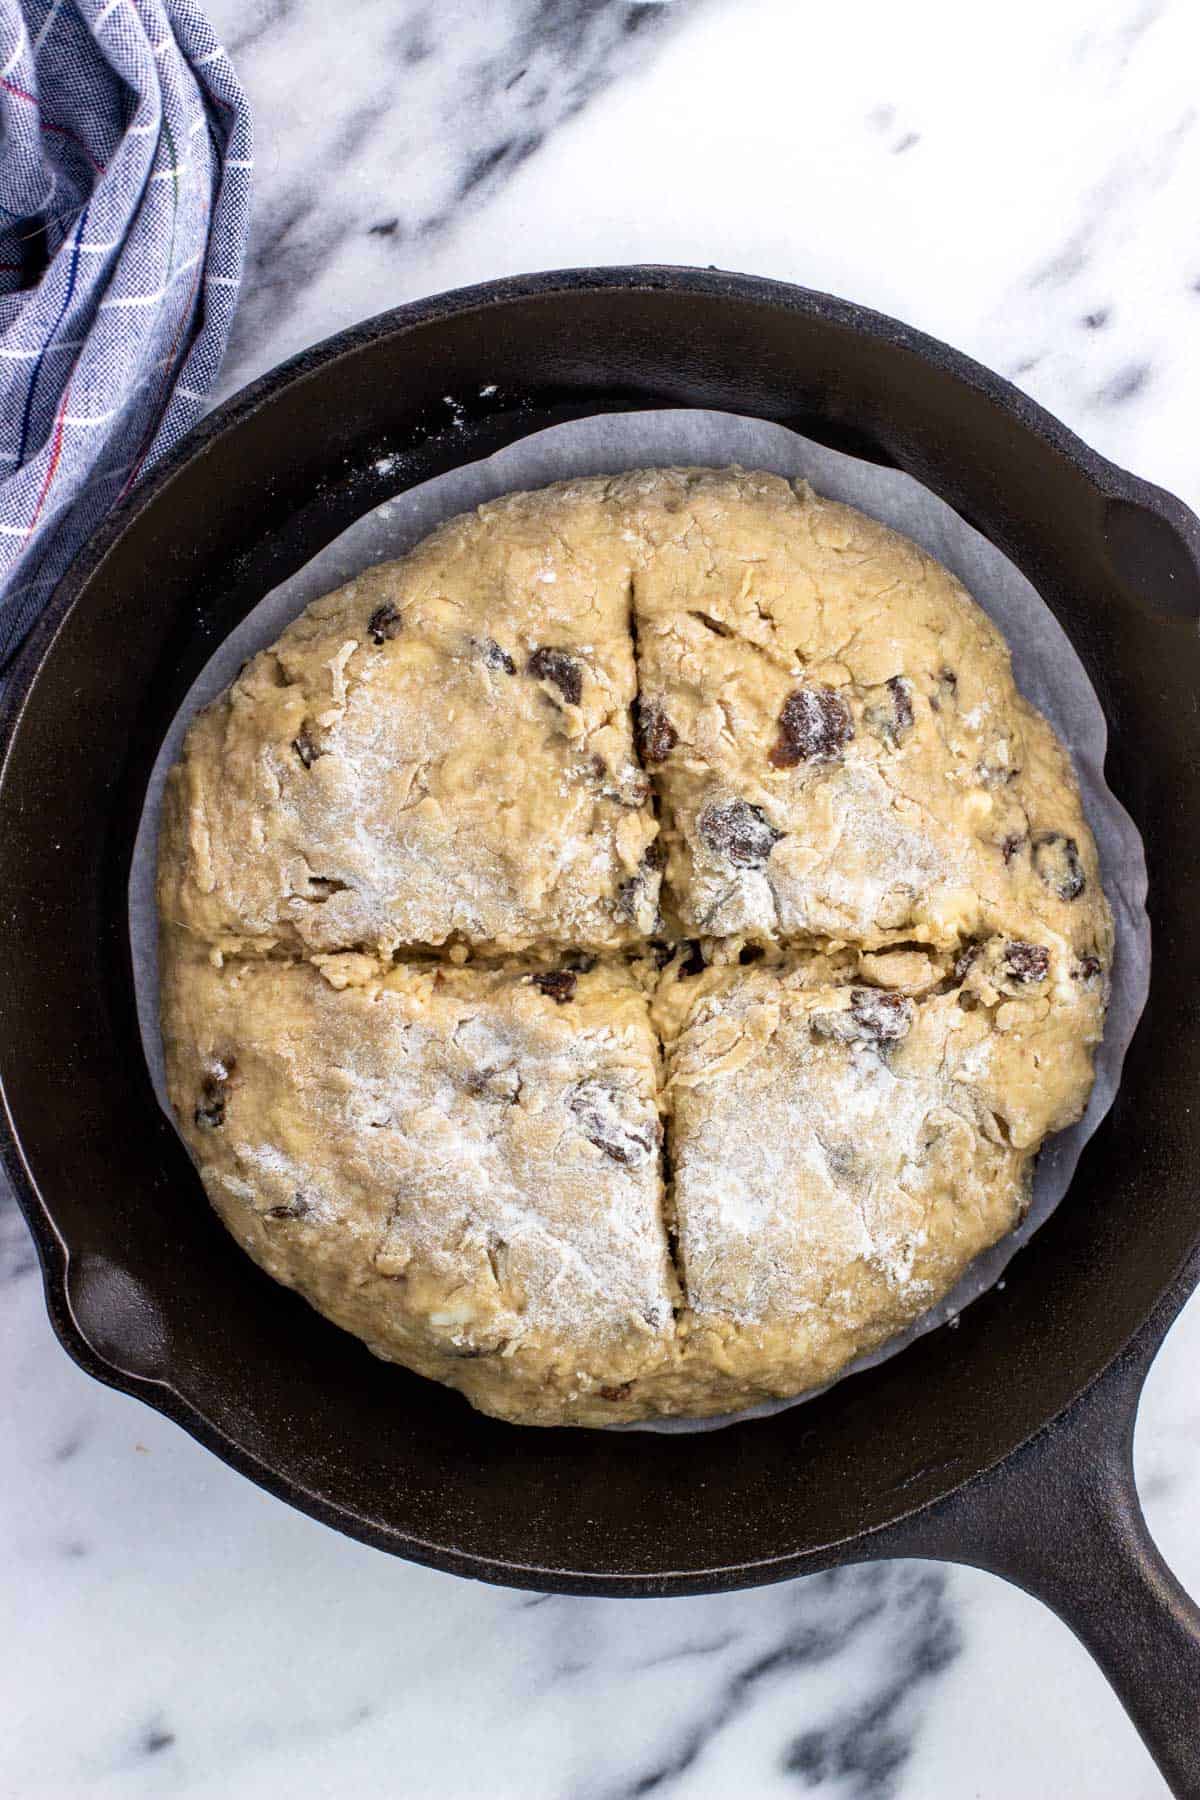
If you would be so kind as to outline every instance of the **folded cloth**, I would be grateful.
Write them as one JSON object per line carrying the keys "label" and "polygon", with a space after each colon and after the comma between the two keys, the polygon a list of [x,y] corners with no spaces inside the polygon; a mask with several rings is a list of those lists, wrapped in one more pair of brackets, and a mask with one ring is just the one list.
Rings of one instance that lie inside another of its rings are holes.
{"label": "folded cloth", "polygon": [[0,0],[0,670],[7,662],[70,562],[106,514],[201,415],[228,339],[244,257],[252,164],[250,121],[244,93],[213,31],[191,0]]}

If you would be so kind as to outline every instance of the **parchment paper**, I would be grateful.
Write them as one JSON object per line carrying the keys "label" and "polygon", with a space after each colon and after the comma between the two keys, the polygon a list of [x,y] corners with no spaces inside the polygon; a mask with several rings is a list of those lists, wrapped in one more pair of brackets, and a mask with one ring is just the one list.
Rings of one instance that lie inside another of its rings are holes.
{"label": "parchment paper", "polygon": [[[397,496],[366,514],[293,576],[269,593],[218,648],[193,686],[166,736],[150,781],[135,848],[130,887],[130,923],[138,1014],[146,1056],[160,1103],[167,1112],[157,1005],[157,936],[154,902],[154,868],[161,789],[193,714],[231,683],[245,659],[272,643],[302,608],[376,562],[400,556],[443,520],[497,496],[571,477],[666,465],[742,466],[810,480],[817,491],[860,508],[905,533],[958,576],[1010,644],[1018,687],[1049,719],[1072,754],[1117,930],[1112,998],[1089,1106],[1080,1124],[1046,1141],[1037,1164],[1032,1208],[1021,1226],[973,1263],[950,1294],[907,1331],[849,1366],[844,1375],[887,1359],[919,1335],[954,1320],[961,1309],[998,1281],[1012,1256],[1046,1220],[1066,1191],[1083,1147],[1113,1103],[1126,1051],[1149,992],[1150,949],[1146,868],[1141,836],[1105,782],[1106,719],[1078,657],[1052,613],[1012,562],[913,478],[821,447],[782,427],[729,414],[684,409],[598,416],[551,428]],[[668,1421],[629,1429],[672,1430],[713,1429],[732,1421]],[[813,1397],[811,1392],[797,1400],[773,1402],[730,1417],[756,1417]],[[374,471],[387,474],[389,458]]]}

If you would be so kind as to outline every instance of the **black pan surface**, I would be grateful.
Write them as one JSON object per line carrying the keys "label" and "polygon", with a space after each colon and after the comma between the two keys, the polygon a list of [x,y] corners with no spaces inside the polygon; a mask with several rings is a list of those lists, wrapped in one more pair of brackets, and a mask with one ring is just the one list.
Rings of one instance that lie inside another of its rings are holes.
{"label": "black pan surface", "polygon": [[[1050,1424],[1079,1421],[1097,1391],[1111,1397],[1054,1465],[1118,1492],[1141,1366],[1187,1291],[1199,1237],[1200,936],[1196,930],[1200,840],[1193,817],[1200,762],[1200,524],[1178,501],[1107,463],[1001,378],[892,320],[821,294],[723,272],[644,268],[566,272],[504,281],[403,307],[316,347],[218,409],[103,530],[63,583],[10,682],[0,727],[0,845],[8,968],[0,993],[4,1157],[42,1254],[50,1315],[65,1347],[87,1370],[163,1411],[253,1480],[328,1523],[393,1553],[487,1580],[581,1594],[684,1594],[759,1583],[866,1556],[922,1551],[983,1563],[1045,1588],[983,1505],[993,1470],[1033,1470]],[[1109,779],[1147,843],[1155,953],[1151,995],[1113,1111],[1086,1149],[1069,1196],[995,1290],[943,1331],[801,1408],[718,1432],[678,1437],[520,1429],[482,1418],[449,1392],[382,1363],[256,1270],[210,1214],[193,1169],[152,1097],[133,1012],[125,901],[131,849],[149,771],[164,730],[212,648],[261,596],[404,478],[412,484],[563,419],[607,410],[692,405],[754,414],[916,475],[1020,565],[1070,633],[1110,719]],[[1200,1666],[1181,1594],[1152,1595],[1181,1618],[1173,1780],[1200,1775],[1200,1748],[1178,1750],[1190,1679],[1194,1725]],[[1138,1714],[1161,1759],[1169,1717]],[[383,480],[371,468],[384,454],[403,459]]]}

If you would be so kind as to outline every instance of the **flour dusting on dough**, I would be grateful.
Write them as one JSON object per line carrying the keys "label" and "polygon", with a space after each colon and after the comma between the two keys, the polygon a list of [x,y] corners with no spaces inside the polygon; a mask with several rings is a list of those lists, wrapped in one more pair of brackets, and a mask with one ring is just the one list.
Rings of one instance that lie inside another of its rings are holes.
{"label": "flour dusting on dough", "polygon": [[719,1414],[819,1385],[914,1320],[1023,1215],[1037,1147],[1083,1111],[1107,1001],[1112,929],[1070,761],[1045,722],[1016,692],[1004,641],[955,579],[904,538],[800,485],[745,471],[660,470],[581,480],[495,502],[443,526],[400,563],[379,565],[311,605],[193,724],[167,788],[160,845],[163,1032],[171,1100],[214,1206],[252,1257],[380,1354],[459,1389],[483,1410],[528,1423],[612,1424],[659,1416]]}

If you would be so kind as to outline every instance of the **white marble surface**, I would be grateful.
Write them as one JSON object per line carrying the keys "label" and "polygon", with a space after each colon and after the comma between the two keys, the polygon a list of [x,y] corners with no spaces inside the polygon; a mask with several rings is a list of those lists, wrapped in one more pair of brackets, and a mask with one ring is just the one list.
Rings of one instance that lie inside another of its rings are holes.
{"label": "white marble surface", "polygon": [[[638,260],[714,263],[822,286],[899,314],[1009,373],[1106,453],[1200,503],[1198,123],[1194,79],[1200,23],[1192,0],[1013,0],[1000,9],[936,0],[815,8],[787,0],[681,0],[671,7],[582,0],[208,0],[257,104],[259,173],[256,245],[227,390],[335,328],[412,296],[521,269]],[[1167,1790],[1103,1680],[1063,1627],[1031,1600],[986,1575],[919,1564],[857,1570],[739,1596],[657,1603],[536,1600],[409,1567],[341,1539],[257,1491],[147,1409],[89,1382],[53,1343],[22,1221],[0,1202],[1,1543],[0,1797],[304,1800],[360,1794],[465,1800],[717,1800],[820,1794],[832,1800],[1154,1800]],[[1175,1327],[1149,1383],[1136,1447],[1150,1525],[1183,1581],[1200,1593],[1200,1299]]]}

